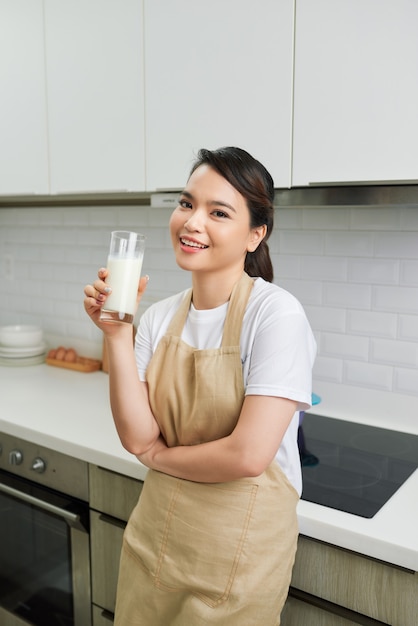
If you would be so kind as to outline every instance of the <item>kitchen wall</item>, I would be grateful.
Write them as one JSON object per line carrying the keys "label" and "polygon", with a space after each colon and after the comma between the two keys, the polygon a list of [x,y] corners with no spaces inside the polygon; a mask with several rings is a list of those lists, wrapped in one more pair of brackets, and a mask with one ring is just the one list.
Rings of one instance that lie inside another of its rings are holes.
{"label": "kitchen wall", "polygon": [[[275,267],[275,281],[296,295],[304,306],[318,341],[318,355],[314,372],[315,382],[338,383],[346,389],[362,388],[418,396],[418,206],[410,207],[374,207],[278,208],[276,214],[276,229],[269,242]],[[148,239],[143,271],[151,276],[142,309],[157,300],[189,286],[189,275],[179,270],[175,264],[167,228],[170,210],[138,206],[6,208],[0,210],[0,324],[37,323],[45,329],[49,346],[72,345],[86,356],[101,356],[101,335],[83,312],[83,286],[94,279],[97,268],[105,264],[110,231],[114,229],[133,229],[144,233]]]}

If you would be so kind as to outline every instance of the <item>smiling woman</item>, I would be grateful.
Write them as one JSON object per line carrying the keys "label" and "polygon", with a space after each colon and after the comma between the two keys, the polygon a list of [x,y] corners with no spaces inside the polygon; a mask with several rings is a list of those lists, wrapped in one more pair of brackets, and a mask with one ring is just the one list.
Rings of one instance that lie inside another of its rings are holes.
{"label": "smiling woman", "polygon": [[[262,164],[240,148],[224,148],[214,151],[202,150],[170,219],[170,231],[177,264],[192,274],[192,288],[151,306],[141,317],[135,342],[135,364],[128,325],[100,322],[100,309],[106,299],[105,271],[99,271],[99,279],[85,288],[85,308],[92,319],[104,332],[109,361],[110,396],[114,420],[123,445],[149,468],[140,498],[126,528],[120,566],[115,621],[118,626],[129,624],[156,626],[212,623],[221,626],[278,626],[290,582],[298,533],[296,508],[301,492],[301,471],[297,441],[300,411],[311,405],[311,371],[317,347],[302,307],[292,295],[272,283],[272,267],[266,242],[273,226],[273,180]],[[147,284],[142,278],[138,290],[138,302]]]}

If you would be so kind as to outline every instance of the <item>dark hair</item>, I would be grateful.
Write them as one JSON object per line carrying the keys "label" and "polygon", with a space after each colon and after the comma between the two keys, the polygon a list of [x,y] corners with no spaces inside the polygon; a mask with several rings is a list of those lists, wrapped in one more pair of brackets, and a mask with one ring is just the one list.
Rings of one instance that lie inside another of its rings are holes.
{"label": "dark hair", "polygon": [[243,149],[235,147],[225,147],[215,150],[201,149],[191,171],[190,175],[200,166],[205,164],[211,167],[231,184],[246,200],[250,215],[250,227],[255,228],[265,224],[267,228],[265,237],[254,252],[247,252],[244,269],[250,276],[260,276],[269,282],[273,282],[273,268],[268,247],[267,240],[273,230],[274,212],[273,204],[274,198],[274,185],[272,177],[263,165]]}

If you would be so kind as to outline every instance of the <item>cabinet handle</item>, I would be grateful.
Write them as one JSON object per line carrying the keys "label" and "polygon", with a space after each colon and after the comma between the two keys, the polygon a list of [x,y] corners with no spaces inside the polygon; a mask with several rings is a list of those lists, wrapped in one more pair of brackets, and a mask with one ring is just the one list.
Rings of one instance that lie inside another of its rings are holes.
{"label": "cabinet handle", "polygon": [[125,529],[127,523],[121,520],[105,514],[100,514],[99,516],[99,520],[109,524],[120,528]]}
{"label": "cabinet handle", "polygon": [[346,619],[356,624],[363,626],[389,626],[387,623],[376,620],[370,617],[339,605],[329,601],[293,587],[290,587],[288,595],[296,599],[321,609],[331,614],[333,614]]}
{"label": "cabinet handle", "polygon": [[101,617],[113,623],[114,621],[114,613],[111,613],[111,612],[104,609],[103,609],[101,613]]}

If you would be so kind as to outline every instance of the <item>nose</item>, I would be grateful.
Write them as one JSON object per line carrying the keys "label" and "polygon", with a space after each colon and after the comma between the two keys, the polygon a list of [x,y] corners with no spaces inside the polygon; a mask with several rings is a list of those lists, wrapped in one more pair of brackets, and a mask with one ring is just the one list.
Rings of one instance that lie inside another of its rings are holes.
{"label": "nose", "polygon": [[184,225],[186,229],[190,232],[202,232],[204,225],[204,215],[203,211],[197,210],[193,211],[187,220]]}

